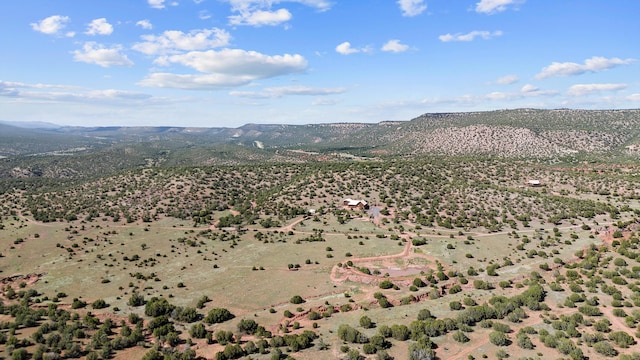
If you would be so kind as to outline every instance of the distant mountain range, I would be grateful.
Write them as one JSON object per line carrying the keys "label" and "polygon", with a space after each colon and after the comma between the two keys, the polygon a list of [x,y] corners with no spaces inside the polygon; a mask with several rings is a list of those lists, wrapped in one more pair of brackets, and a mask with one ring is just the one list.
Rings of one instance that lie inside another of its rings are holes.
{"label": "distant mountain range", "polygon": [[[0,121],[0,155],[6,162],[0,165],[0,177],[11,177],[10,165],[19,160],[31,167],[35,162],[43,169],[51,168],[50,163],[75,163],[100,155],[107,171],[131,167],[163,164],[170,165],[189,165],[250,162],[257,161],[308,161],[316,157],[339,153],[368,157],[436,155],[477,156],[549,159],[554,158],[573,159],[637,159],[640,154],[640,110],[553,110],[516,109],[482,112],[450,113],[428,113],[407,121],[391,121],[376,123],[341,123],[298,125],[268,124],[249,124],[236,128],[161,127],[73,127],[37,122],[25,123]],[[40,174],[81,173],[81,167],[75,171],[39,171]]]}

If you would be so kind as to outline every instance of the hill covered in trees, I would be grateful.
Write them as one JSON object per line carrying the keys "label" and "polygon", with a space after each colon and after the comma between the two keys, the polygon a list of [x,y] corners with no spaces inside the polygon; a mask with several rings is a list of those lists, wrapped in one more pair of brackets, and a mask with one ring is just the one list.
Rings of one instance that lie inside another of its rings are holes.
{"label": "hill covered in trees", "polygon": [[569,162],[606,160],[625,161],[636,159],[640,154],[640,110],[549,110],[518,109],[484,112],[456,113],[428,113],[407,121],[391,121],[376,123],[341,123],[298,125],[277,125],[249,124],[236,128],[138,127],[56,127],[49,125],[38,128],[17,128],[14,123],[0,125],[0,178],[42,177],[61,178],[107,174],[125,169],[149,166],[232,164],[264,162],[290,162],[323,161],[354,155],[369,158],[380,157],[425,155],[486,156],[492,157],[547,160],[552,159]]}

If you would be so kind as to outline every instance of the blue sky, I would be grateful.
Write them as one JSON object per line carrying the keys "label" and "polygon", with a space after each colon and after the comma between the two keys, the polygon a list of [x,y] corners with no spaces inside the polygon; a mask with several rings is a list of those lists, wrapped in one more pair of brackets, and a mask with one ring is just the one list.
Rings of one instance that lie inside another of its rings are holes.
{"label": "blue sky", "polygon": [[473,111],[527,107],[544,108],[615,109],[640,107],[640,1],[628,0],[185,0],[28,0],[0,2],[0,23],[4,31],[0,43],[0,121],[45,121],[65,125],[125,125],[234,127],[249,123],[303,124],[327,122],[373,122],[410,119],[426,112]]}

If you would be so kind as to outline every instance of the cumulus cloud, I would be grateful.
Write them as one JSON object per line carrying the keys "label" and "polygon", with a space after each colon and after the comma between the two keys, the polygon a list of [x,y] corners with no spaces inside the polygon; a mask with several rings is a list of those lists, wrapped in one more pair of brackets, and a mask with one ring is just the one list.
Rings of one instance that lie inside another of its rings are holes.
{"label": "cumulus cloud", "polygon": [[392,39],[394,40],[390,40],[382,46],[381,51],[398,53],[403,52],[409,49],[409,45],[402,44],[401,45],[400,40]]}
{"label": "cumulus cloud", "polygon": [[142,80],[139,84],[143,86],[168,87],[187,89],[212,89],[233,87],[247,84],[255,80],[275,77],[295,73],[303,72],[307,66],[307,61],[303,56],[290,54],[270,56],[253,51],[248,51],[237,49],[224,49],[219,51],[194,51],[183,54],[162,57],[157,63],[164,64],[179,64],[196,70],[204,74],[185,74],[155,73]]}
{"label": "cumulus cloud", "polygon": [[110,35],[113,31],[113,26],[107,22],[106,18],[98,18],[100,19],[95,19],[88,25],[87,30],[84,34],[91,35]]}
{"label": "cumulus cloud", "polygon": [[346,41],[336,46],[335,51],[343,55],[349,55],[355,53],[361,53],[359,52],[369,53],[372,51],[371,48],[367,47],[359,48],[354,48],[352,47],[350,42]]}
{"label": "cumulus cloud", "polygon": [[583,96],[596,93],[611,91],[618,91],[627,88],[628,84],[577,84],[570,87],[567,94],[571,96]]}
{"label": "cumulus cloud", "polygon": [[242,25],[258,27],[263,26],[277,26],[290,20],[293,16],[290,11],[284,8],[273,10],[272,7],[275,4],[288,2],[293,3],[297,3],[316,8],[320,11],[327,11],[331,6],[331,2],[324,0],[229,0],[223,0],[230,4],[232,12],[237,13],[228,17],[231,25]]}
{"label": "cumulus cloud", "polygon": [[496,31],[492,32],[488,31],[473,31],[464,35],[459,33],[454,35],[450,34],[440,35],[439,38],[442,42],[463,41],[472,41],[476,38],[479,37],[486,40],[503,35],[502,31]]}
{"label": "cumulus cloud", "polygon": [[284,96],[296,95],[311,96],[330,95],[343,93],[347,90],[344,88],[317,88],[302,86],[289,86],[287,87],[279,87],[267,88],[260,92],[242,91],[238,91],[230,92],[230,95],[239,97],[257,99],[276,98],[280,98]]}
{"label": "cumulus cloud", "polygon": [[180,51],[188,51],[209,49],[226,46],[230,42],[231,36],[227,31],[216,28],[204,29],[193,30],[188,33],[176,30],[166,31],[159,35],[145,35],[141,36],[144,42],[133,44],[132,49],[148,55],[153,55],[173,53]]}
{"label": "cumulus cloud", "polygon": [[350,54],[359,52],[359,50],[352,48],[350,42],[344,42],[336,46],[335,50],[339,53],[344,55],[348,55]]}
{"label": "cumulus cloud", "polygon": [[[44,34],[51,35],[59,35],[66,26],[70,19],[68,16],[53,15],[42,20],[36,23],[32,23],[30,24],[33,30]],[[75,33],[71,32],[66,34],[68,36],[73,36]]]}
{"label": "cumulus cloud", "polygon": [[597,72],[609,69],[618,66],[631,64],[637,60],[634,59],[607,58],[594,56],[592,58],[585,60],[584,64],[569,62],[560,63],[558,62],[552,62],[552,64],[543,68],[541,72],[535,76],[538,79],[543,79],[556,76],[563,76],[563,77],[583,74],[589,72]]}
{"label": "cumulus cloud", "polygon": [[402,12],[402,15],[406,17],[411,17],[416,16],[424,12],[428,8],[424,0],[397,0],[398,4]]}
{"label": "cumulus cloud", "polygon": [[161,9],[165,8],[164,2],[166,1],[164,0],[148,0],[148,3],[150,7],[157,9]]}
{"label": "cumulus cloud", "polygon": [[133,62],[125,55],[121,54],[122,46],[116,46],[108,48],[103,45],[92,42],[86,42],[81,50],[77,50],[73,52],[74,58],[75,61],[98,65],[103,67],[120,66],[132,66]]}
{"label": "cumulus cloud", "polygon": [[244,11],[237,15],[229,16],[230,24],[235,25],[245,25],[257,27],[266,26],[275,26],[288,21],[292,18],[292,14],[286,9],[279,9],[275,11],[257,10],[252,12]]}
{"label": "cumulus cloud", "polygon": [[177,63],[207,73],[248,74],[257,78],[266,78],[290,73],[300,72],[306,69],[307,61],[300,55],[290,55],[290,54],[270,56],[253,51],[247,51],[239,49],[225,49],[218,51],[211,50],[203,52],[194,51],[189,53],[171,56],[167,58],[168,62],[173,63]]}
{"label": "cumulus cloud", "polygon": [[479,13],[492,14],[505,11],[509,6],[517,5],[524,2],[524,0],[480,0],[476,5],[475,11]]}
{"label": "cumulus cloud", "polygon": [[507,75],[497,79],[495,82],[496,84],[507,85],[513,84],[519,81],[519,80],[518,76],[514,75]]}
{"label": "cumulus cloud", "polygon": [[143,28],[144,29],[149,30],[153,28],[153,26],[149,19],[145,19],[137,22],[136,21],[136,26],[139,26]]}

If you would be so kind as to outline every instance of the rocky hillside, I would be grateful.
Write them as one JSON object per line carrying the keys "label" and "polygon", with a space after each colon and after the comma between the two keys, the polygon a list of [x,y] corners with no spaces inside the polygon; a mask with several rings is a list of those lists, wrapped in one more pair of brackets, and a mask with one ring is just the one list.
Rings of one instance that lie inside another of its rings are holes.
{"label": "rocky hillside", "polygon": [[428,155],[481,156],[528,159],[553,159],[610,161],[614,159],[635,160],[640,156],[640,110],[549,110],[518,109],[486,112],[424,114],[410,121],[389,121],[377,123],[346,123],[295,125],[248,124],[238,128],[130,127],[99,127],[95,128],[67,127],[19,128],[12,124],[0,124],[0,178],[58,177],[98,176],[136,167],[205,165],[214,164],[230,165],[243,163],[321,161],[342,158],[348,154],[367,157]]}
{"label": "rocky hillside", "polygon": [[528,157],[541,158],[596,154],[612,154],[616,155],[637,153],[637,148],[640,143],[640,110],[551,110],[517,109],[485,112],[424,114],[410,121],[383,122],[376,124],[353,124],[345,123],[296,126],[288,125],[247,125],[237,129],[233,136],[235,142],[249,144],[255,140],[267,147],[305,147],[323,150],[331,149],[346,150],[351,149],[366,150],[371,154],[398,155],[403,154],[481,155],[507,157]]}
{"label": "rocky hillside", "polygon": [[519,109],[500,111],[465,113],[425,114],[409,122],[391,134],[387,140],[392,153],[402,149],[414,153],[436,153],[454,155],[484,154],[505,157],[533,157],[540,158],[593,153],[624,153],[632,145],[640,142],[640,110],[609,110],[597,111],[575,110],[546,110]]}

